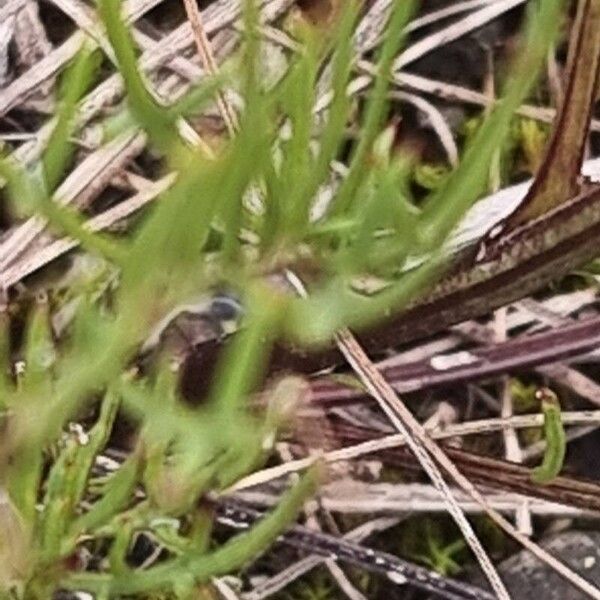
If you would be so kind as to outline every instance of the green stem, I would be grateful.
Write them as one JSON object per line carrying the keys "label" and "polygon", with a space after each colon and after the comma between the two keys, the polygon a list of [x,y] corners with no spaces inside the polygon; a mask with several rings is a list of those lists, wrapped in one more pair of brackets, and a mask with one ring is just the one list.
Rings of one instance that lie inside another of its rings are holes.
{"label": "green stem", "polygon": [[275,509],[247,532],[236,536],[213,553],[188,556],[170,560],[146,571],[130,573],[124,578],[115,578],[107,574],[80,573],[72,574],[64,583],[68,589],[84,590],[94,593],[107,589],[114,594],[130,594],[169,589],[180,579],[191,577],[198,583],[207,582],[211,577],[220,576],[234,571],[264,552],[297,516],[307,498],[315,491],[318,480],[318,469],[312,468],[283,498]]}

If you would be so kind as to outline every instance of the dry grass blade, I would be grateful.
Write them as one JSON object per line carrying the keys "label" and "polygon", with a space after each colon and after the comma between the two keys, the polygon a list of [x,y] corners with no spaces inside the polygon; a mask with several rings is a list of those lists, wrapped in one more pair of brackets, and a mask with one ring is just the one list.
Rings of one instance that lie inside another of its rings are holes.
{"label": "dry grass blade", "polygon": [[[44,26],[41,21],[38,2],[29,0],[15,16],[13,42],[17,65],[20,70],[29,69],[51,52],[53,48],[49,40]],[[52,113],[55,107],[55,101],[52,88],[55,83],[50,80],[22,105],[20,109],[30,109],[44,113]]]}
{"label": "dry grass blade", "polygon": [[[76,203],[79,208],[88,204],[131,159],[142,151],[145,143],[145,137],[140,134],[127,134],[119,137],[82,161],[61,184],[54,194],[54,199],[59,203],[65,205]],[[6,271],[17,258],[21,256],[35,238],[44,230],[46,224],[43,218],[34,216],[15,228],[0,246],[0,272],[2,279],[2,285],[7,286],[4,277]]]}
{"label": "dry grass blade", "polygon": [[433,104],[421,97],[411,93],[405,92],[391,92],[389,97],[407,102],[413,105],[426,116],[431,127],[438,137],[440,142],[446,153],[450,165],[454,168],[458,166],[459,160],[459,152],[451,130],[443,115]]}
{"label": "dry grass blade", "polygon": [[[185,9],[191,26],[199,55],[206,70],[212,75],[216,75],[218,71],[218,67],[212,51],[210,41],[207,35],[202,21],[202,17],[197,5],[196,0],[184,0]],[[217,101],[218,107],[230,135],[234,135],[239,127],[237,115],[233,107],[222,90],[217,91]]]}
{"label": "dry grass blade", "polygon": [[7,19],[12,16],[22,8],[25,4],[27,0],[8,0],[0,9],[0,22],[3,22]]}
{"label": "dry grass blade", "polygon": [[522,4],[525,0],[498,0],[458,21],[430,35],[409,47],[397,58],[394,64],[394,70],[399,71],[406,65],[420,58],[434,49],[451,42],[476,29],[496,18],[502,14]]}
{"label": "dry grass blade", "polygon": [[239,600],[240,597],[237,594],[223,579],[216,578],[212,578],[211,582],[214,587],[218,592],[221,597],[225,600]]}
{"label": "dry grass blade", "polygon": [[[418,484],[363,483],[355,480],[344,480],[334,482],[323,489],[321,495],[322,506],[337,514],[388,514],[443,513],[447,511],[445,502],[434,487],[430,485]],[[525,498],[530,504],[532,514],[549,517],[583,517],[597,521],[599,517],[597,513],[543,500]],[[504,492],[486,492],[485,497],[489,505],[499,512],[509,515],[517,511],[524,500],[523,496]],[[454,490],[455,498],[464,512],[470,514],[482,514],[483,510],[479,505],[459,490]],[[252,494],[245,494],[244,498],[252,502]],[[277,499],[274,495],[271,502],[275,503]]]}
{"label": "dry grass blade", "polygon": [[[400,483],[402,484],[364,482],[352,479],[340,479],[321,488],[320,500],[321,506],[338,515],[351,514],[373,515],[402,514],[447,513],[446,504],[436,488],[429,484],[420,484]],[[600,517],[598,512],[541,499],[527,497],[532,514],[543,517],[568,518],[584,518],[598,522]],[[510,492],[486,490],[484,493],[487,503],[500,513],[513,514],[524,500],[523,495]],[[263,506],[275,506],[279,494],[269,491],[254,490],[238,493],[236,498],[249,503]],[[459,490],[455,489],[453,493],[462,510],[467,514],[484,515],[482,507]]]}
{"label": "dry grass blade", "polygon": [[87,36],[81,32],[77,32],[33,67],[3,89],[0,95],[0,116],[5,114],[23,102],[43,83],[58,73],[67,62],[73,58],[84,42]]}
{"label": "dry grass blade", "polygon": [[[526,0],[498,0],[454,23],[436,32],[417,42],[405,50],[396,58],[392,71],[392,79],[400,78],[402,68],[432,51],[461,37],[489,22],[520,4]],[[349,94],[356,94],[369,86],[376,73],[375,67],[361,58],[364,53],[371,49],[377,42],[381,35],[387,19],[387,15],[391,4],[390,0],[382,0],[374,3],[359,25],[356,36],[355,51],[358,68],[368,75],[360,76],[351,81],[348,87]],[[321,81],[318,88],[320,92],[315,107],[315,112],[319,113],[327,108],[331,102],[332,96],[327,86],[323,86]]]}
{"label": "dry grass blade", "polygon": [[465,12],[477,7],[493,3],[496,0],[462,0],[464,1],[454,3],[449,6],[433,11],[413,20],[406,29],[411,32],[440,21],[460,13]]}
{"label": "dry grass blade", "polygon": [[[505,458],[509,461],[519,463],[523,463],[523,456],[517,433],[514,428],[503,429],[503,435]],[[518,530],[525,535],[531,535],[533,532],[533,527],[529,505],[529,499],[523,498],[515,512],[515,520]],[[506,375],[500,379],[501,415],[504,418],[509,418],[514,414],[513,399],[510,387],[510,378]],[[493,326],[495,333],[495,339],[500,342],[504,341],[508,338],[507,331],[507,309],[504,307],[495,312]]]}
{"label": "dry grass blade", "polygon": [[[543,427],[544,418],[542,414],[517,415],[509,418],[496,418],[467,422],[426,431],[431,438],[440,440],[471,435],[478,435],[513,429]],[[330,463],[355,459],[370,454],[406,445],[406,440],[403,434],[392,434],[327,452],[319,456],[319,460]],[[305,469],[316,462],[317,458],[309,457],[291,461],[253,473],[237,482],[229,491],[240,491]],[[596,426],[600,424],[600,411],[562,412],[562,421],[564,425],[572,425],[583,424]]]}
{"label": "dry grass blade", "polygon": [[[174,182],[174,175],[168,175],[156,182],[150,184],[135,195],[89,220],[84,226],[91,231],[101,231],[109,228],[116,223],[135,213],[155,199],[169,187]],[[53,242],[39,251],[33,252],[32,255],[27,254],[1,274],[1,284],[7,288],[12,286],[26,277],[79,245],[78,242],[68,238],[64,238]]]}
{"label": "dry grass blade", "polygon": [[[396,85],[435,96],[443,99],[456,101],[476,106],[485,107],[493,105],[496,101],[485,94],[462,86],[402,71],[393,78]],[[556,110],[550,107],[544,107],[529,105],[523,105],[516,110],[519,115],[542,122],[551,123],[555,118]],[[373,73],[373,67],[368,61],[362,60],[357,65],[366,73]],[[599,119],[592,119],[590,126],[592,131],[600,131],[600,123]]]}

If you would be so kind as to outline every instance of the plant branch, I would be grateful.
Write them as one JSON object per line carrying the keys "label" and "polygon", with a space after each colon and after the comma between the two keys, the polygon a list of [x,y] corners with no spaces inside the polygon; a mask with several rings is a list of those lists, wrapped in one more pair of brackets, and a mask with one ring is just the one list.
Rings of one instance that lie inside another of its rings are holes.
{"label": "plant branch", "polygon": [[510,228],[541,216],[562,203],[568,198],[577,195],[580,188],[580,173],[597,91],[600,72],[600,0],[579,0],[574,26],[571,32],[567,66],[566,87],[560,111],[554,125],[551,140],[547,148],[545,157],[533,185],[525,199],[508,219],[507,224]]}

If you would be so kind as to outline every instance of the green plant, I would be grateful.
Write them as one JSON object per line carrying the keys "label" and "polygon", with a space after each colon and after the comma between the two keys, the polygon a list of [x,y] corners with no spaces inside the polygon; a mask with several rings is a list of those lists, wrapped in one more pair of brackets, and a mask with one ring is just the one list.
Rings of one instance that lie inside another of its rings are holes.
{"label": "green plant", "polygon": [[321,569],[311,574],[310,578],[297,582],[286,591],[279,594],[280,600],[331,600],[337,598],[338,595],[335,588],[325,572]]}
{"label": "green plant", "polygon": [[[560,1],[544,0],[533,8],[525,40],[528,50],[517,63],[501,103],[480,128],[460,165],[420,208],[404,193],[407,174],[404,161],[393,154],[390,131],[385,129],[387,83],[413,3],[397,2],[391,14],[371,95],[362,116],[362,138],[350,148],[349,169],[321,220],[310,219],[313,199],[328,177],[331,163],[348,143],[345,134],[348,106],[346,88],[352,69],[352,34],[358,10],[351,5],[326,49],[305,44],[282,82],[268,91],[260,85],[256,9],[247,2],[240,90],[246,102],[238,133],[213,160],[180,139],[176,123],[211,100],[222,79],[199,85],[173,106],[161,106],[150,94],[138,69],[132,37],[121,19],[119,0],[100,0],[99,7],[127,92],[127,110],[107,124],[108,136],[142,128],[177,180],[125,239],[90,232],[78,213],[54,201],[52,196],[69,165],[77,103],[93,80],[97,54],[84,47],[64,77],[56,127],[38,167],[27,172],[7,159],[0,160],[0,174],[6,179],[14,212],[44,216],[53,230],[66,234],[120,273],[110,304],[99,299],[95,287],[82,285],[74,320],[57,348],[52,341],[48,304],[42,297],[32,311],[22,349],[24,368],[13,374],[7,314],[3,314],[0,348],[3,370],[0,382],[3,436],[0,442],[0,597],[47,598],[58,587],[92,590],[101,598],[129,594],[167,593],[183,599],[211,577],[237,569],[263,551],[295,517],[317,484],[318,472],[310,470],[261,523],[217,548],[210,548],[211,515],[201,499],[221,492],[265,461],[283,415],[275,404],[261,416],[249,411],[244,400],[258,387],[274,341],[283,336],[305,344],[327,341],[342,326],[360,327],[406,304],[434,280],[447,263],[440,251],[442,242],[485,185],[490,159],[508,132],[511,116],[531,87],[531,72],[538,67],[555,32]],[[244,326],[223,356],[212,388],[201,407],[191,409],[180,402],[177,377],[164,357],[146,377],[130,371],[130,363],[156,323],[180,302],[206,293],[225,284],[241,295],[245,308]],[[138,424],[138,439],[132,453],[115,473],[90,483],[92,469],[109,436],[119,408]],[[166,547],[169,558],[144,570],[127,563],[133,535],[146,530]],[[296,269],[307,262],[318,275],[309,282],[310,298],[295,298],[275,288],[267,276],[285,268]],[[333,98],[322,128],[316,128],[312,116],[318,75],[323,59],[330,57]],[[106,547],[106,565],[98,572],[72,569],[73,559],[85,544]],[[355,280],[365,274],[385,279],[385,289],[372,297],[355,292]],[[88,417],[95,408],[98,414],[88,432],[67,426],[73,419]],[[427,258],[419,268],[404,274],[405,259],[420,255]],[[260,210],[247,211],[244,203],[249,193],[260,199]],[[279,136],[283,121],[292,129],[290,137]]]}
{"label": "green plant", "polygon": [[459,538],[450,542],[445,541],[442,534],[438,528],[436,528],[431,520],[427,519],[425,522],[425,547],[423,552],[413,554],[413,557],[442,575],[455,575],[461,571],[462,567],[455,557],[465,551],[466,545],[463,539]]}
{"label": "green plant", "polygon": [[560,402],[557,395],[553,391],[548,388],[540,388],[535,396],[540,401],[544,417],[544,439],[546,443],[546,447],[542,463],[533,469],[531,477],[534,482],[542,485],[550,482],[558,476],[562,468],[566,451],[566,436],[562,422]]}

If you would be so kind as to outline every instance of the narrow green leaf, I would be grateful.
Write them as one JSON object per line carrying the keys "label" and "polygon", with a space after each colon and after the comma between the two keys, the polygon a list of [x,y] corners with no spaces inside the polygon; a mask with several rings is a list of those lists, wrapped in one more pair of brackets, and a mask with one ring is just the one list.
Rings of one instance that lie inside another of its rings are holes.
{"label": "narrow green leaf", "polygon": [[544,438],[546,443],[546,447],[542,463],[533,469],[531,475],[532,482],[542,485],[549,483],[559,475],[562,468],[566,451],[566,435],[562,424],[561,415],[560,403],[556,394],[547,388],[542,388],[536,392],[536,397],[541,400],[541,405],[544,418]]}
{"label": "narrow green leaf", "polygon": [[380,132],[385,118],[388,104],[387,99],[387,94],[393,61],[404,39],[403,30],[415,7],[415,3],[411,1],[393,2],[384,43],[381,49],[377,66],[377,74],[368,101],[366,110],[361,127],[360,139],[354,150],[350,161],[349,172],[340,187],[334,201],[332,215],[338,215],[344,212],[350,207],[357,207],[356,210],[360,210],[360,200],[357,196],[356,191],[368,167],[367,160],[370,151],[377,136]]}
{"label": "narrow green leaf", "polygon": [[132,113],[160,150],[167,153],[173,152],[179,143],[178,135],[174,118],[164,107],[159,105],[147,88],[139,69],[135,52],[133,39],[121,15],[122,5],[121,0],[99,0],[98,5],[100,15],[105,25],[108,37],[114,51],[127,92],[127,99]]}
{"label": "narrow green leaf", "polygon": [[98,50],[93,50],[88,46],[84,46],[75,57],[71,65],[63,75],[59,92],[59,100],[56,117],[57,121],[42,157],[43,170],[46,189],[49,195],[55,189],[61,179],[74,151],[74,146],[71,139],[74,129],[74,121],[77,109],[77,104],[92,83],[99,66],[101,55]]}

